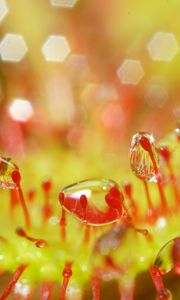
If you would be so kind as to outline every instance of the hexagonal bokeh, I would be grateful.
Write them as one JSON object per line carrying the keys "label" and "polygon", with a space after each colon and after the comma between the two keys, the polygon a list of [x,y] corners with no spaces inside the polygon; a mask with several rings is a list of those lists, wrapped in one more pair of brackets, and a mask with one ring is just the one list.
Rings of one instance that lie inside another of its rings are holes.
{"label": "hexagonal bokeh", "polygon": [[53,6],[65,8],[73,8],[78,1],[79,0],[50,0],[51,5]]}
{"label": "hexagonal bokeh", "polygon": [[175,36],[173,33],[165,32],[156,32],[149,42],[147,46],[147,49],[152,59],[156,61],[171,61],[175,57],[179,50],[179,46]]}
{"label": "hexagonal bokeh", "polygon": [[4,19],[7,14],[9,10],[9,9],[6,2],[4,1],[6,0],[0,0],[0,22]]}
{"label": "hexagonal bokeh", "polygon": [[56,35],[50,35],[42,47],[42,52],[46,60],[52,62],[63,62],[66,58],[70,52],[70,48],[66,38],[64,36]]}
{"label": "hexagonal bokeh", "polygon": [[141,80],[144,75],[144,71],[140,61],[138,60],[129,59],[125,59],[117,71],[117,74],[122,84],[131,85],[137,85]]}
{"label": "hexagonal bokeh", "polygon": [[22,60],[26,53],[28,49],[24,40],[23,36],[19,34],[17,34],[7,33],[3,38],[0,44],[0,52],[1,60],[9,62],[18,62]]}

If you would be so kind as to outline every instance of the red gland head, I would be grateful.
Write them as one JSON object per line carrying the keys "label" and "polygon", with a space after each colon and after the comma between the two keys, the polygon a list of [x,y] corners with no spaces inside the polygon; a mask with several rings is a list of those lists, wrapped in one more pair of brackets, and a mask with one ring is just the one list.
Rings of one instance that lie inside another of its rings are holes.
{"label": "red gland head", "polygon": [[81,206],[85,209],[87,206],[87,197],[86,196],[82,194],[80,197],[80,202]]}
{"label": "red gland head", "polygon": [[105,197],[106,202],[109,206],[122,211],[122,203],[123,197],[119,190],[115,187],[112,187],[108,193]]}
{"label": "red gland head", "polygon": [[42,185],[43,190],[47,193],[51,190],[52,186],[52,182],[49,180],[47,180],[43,182]]}
{"label": "red gland head", "polygon": [[25,237],[26,235],[25,231],[21,228],[19,226],[16,230],[16,234],[22,237]]}
{"label": "red gland head", "polygon": [[63,277],[67,277],[68,278],[72,276],[72,270],[71,269],[72,263],[67,263],[62,273]]}
{"label": "red gland head", "polygon": [[17,186],[19,186],[21,181],[21,176],[18,170],[16,170],[12,172],[11,177],[14,182]]}
{"label": "red gland head", "polygon": [[124,186],[124,190],[127,196],[131,198],[132,194],[132,185],[129,183],[125,183]]}
{"label": "red gland head", "polygon": [[140,143],[144,150],[146,150],[148,153],[151,149],[151,145],[150,141],[147,137],[142,135],[142,137],[140,139]]}

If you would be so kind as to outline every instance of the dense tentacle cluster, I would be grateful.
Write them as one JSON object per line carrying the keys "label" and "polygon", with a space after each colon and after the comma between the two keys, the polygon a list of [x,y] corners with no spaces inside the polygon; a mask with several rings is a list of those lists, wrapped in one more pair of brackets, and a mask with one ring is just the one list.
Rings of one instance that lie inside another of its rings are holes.
{"label": "dense tentacle cluster", "polygon": [[[27,192],[28,209],[20,184],[21,178],[19,168],[9,159],[1,158],[0,167],[0,184],[2,188],[10,190],[10,218],[2,217],[2,221],[8,230],[1,230],[0,243],[0,263],[1,273],[15,270],[13,277],[1,295],[0,300],[7,299],[12,292],[14,299],[33,299],[36,283],[41,283],[42,287],[40,296],[41,300],[52,299],[54,283],[62,281],[58,299],[83,299],[83,288],[87,282],[91,282],[93,300],[100,300],[100,281],[118,280],[120,300],[133,300],[136,276],[143,271],[150,269],[150,274],[157,292],[157,300],[167,300],[172,299],[171,293],[165,288],[162,277],[172,269],[179,275],[180,269],[179,207],[180,199],[180,194],[178,186],[178,175],[174,171],[173,154],[168,146],[157,146],[152,136],[143,132],[133,136],[130,152],[130,164],[133,172],[142,182],[144,186],[144,195],[139,195],[139,199],[134,195],[133,184],[128,182],[124,183],[122,190],[115,181],[108,179],[97,179],[80,181],[62,189],[59,194],[60,213],[59,214],[58,196],[53,194],[52,182],[48,179],[42,183],[43,203],[40,207],[38,200],[38,194],[33,189]],[[21,220],[21,212],[17,209],[19,204],[23,207],[25,227]],[[145,197],[147,201],[147,208],[145,212],[141,206],[141,199]],[[179,132],[176,130],[176,147],[179,152]],[[150,184],[158,190],[152,195]],[[2,200],[2,209],[7,212],[7,206]],[[132,245],[136,246],[136,251],[132,250]],[[162,169],[162,160],[165,164]],[[6,197],[5,192],[2,197]]]}

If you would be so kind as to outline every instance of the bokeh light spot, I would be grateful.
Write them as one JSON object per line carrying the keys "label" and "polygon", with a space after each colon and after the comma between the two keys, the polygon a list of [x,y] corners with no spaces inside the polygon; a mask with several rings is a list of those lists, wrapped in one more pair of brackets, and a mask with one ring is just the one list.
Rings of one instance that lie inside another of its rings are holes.
{"label": "bokeh light spot", "polygon": [[179,47],[178,43],[174,34],[169,32],[156,32],[155,34],[150,41],[147,46],[147,49],[153,61],[172,61],[178,52],[179,51]]}
{"label": "bokeh light spot", "polygon": [[122,84],[131,85],[136,85],[140,82],[144,75],[144,71],[140,61],[138,60],[129,59],[125,59],[120,67],[118,68],[117,73],[118,76]]}
{"label": "bokeh light spot", "polygon": [[50,0],[51,5],[54,6],[65,8],[73,8],[77,2],[79,0]]}
{"label": "bokeh light spot", "polygon": [[96,95],[96,99],[101,101],[118,100],[118,93],[114,85],[112,84],[102,84],[97,87]]}
{"label": "bokeh light spot", "polygon": [[3,38],[0,44],[0,52],[1,58],[3,61],[12,62],[18,62],[22,60],[26,53],[28,49],[24,40],[23,36],[19,34],[17,34],[7,33]]}
{"label": "bokeh light spot", "polygon": [[160,108],[163,107],[168,100],[169,95],[168,90],[164,85],[156,83],[156,84],[154,83],[150,85],[145,89],[145,96],[144,94],[145,101],[148,105],[148,106],[152,107],[156,107]]}
{"label": "bokeh light spot", "polygon": [[7,14],[9,10],[9,9],[6,2],[4,0],[0,0],[0,22],[4,19]]}
{"label": "bokeh light spot", "polygon": [[52,62],[63,62],[66,58],[70,52],[70,48],[66,38],[64,36],[56,35],[50,35],[44,44],[42,48],[42,52],[46,60]]}
{"label": "bokeh light spot", "polygon": [[23,99],[14,99],[10,105],[8,109],[9,113],[13,120],[19,121],[21,122],[25,122],[29,120],[32,116],[33,115],[33,111],[32,104],[31,105],[30,101]]}

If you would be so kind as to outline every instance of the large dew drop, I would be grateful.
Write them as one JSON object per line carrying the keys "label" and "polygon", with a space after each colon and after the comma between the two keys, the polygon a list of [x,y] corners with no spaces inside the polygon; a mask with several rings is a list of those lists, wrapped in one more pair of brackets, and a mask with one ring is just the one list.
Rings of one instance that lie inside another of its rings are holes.
{"label": "large dew drop", "polygon": [[9,158],[0,157],[0,188],[7,189],[16,189],[17,187],[16,183],[12,180],[12,175],[13,171],[18,171],[18,167],[14,164],[12,160]]}
{"label": "large dew drop", "polygon": [[123,197],[122,193],[118,189],[118,185],[114,181],[106,179],[99,180],[89,180],[81,181],[77,183],[71,185],[64,188],[59,195],[60,202],[64,209],[76,216],[80,220],[90,225],[98,226],[116,222],[122,214],[122,205]]}
{"label": "large dew drop", "polygon": [[156,178],[157,172],[156,168],[158,164],[158,155],[155,148],[154,140],[153,136],[147,133],[143,132],[140,132],[133,135],[130,148],[130,165],[133,172],[138,178],[145,180],[152,181],[156,181]]}

